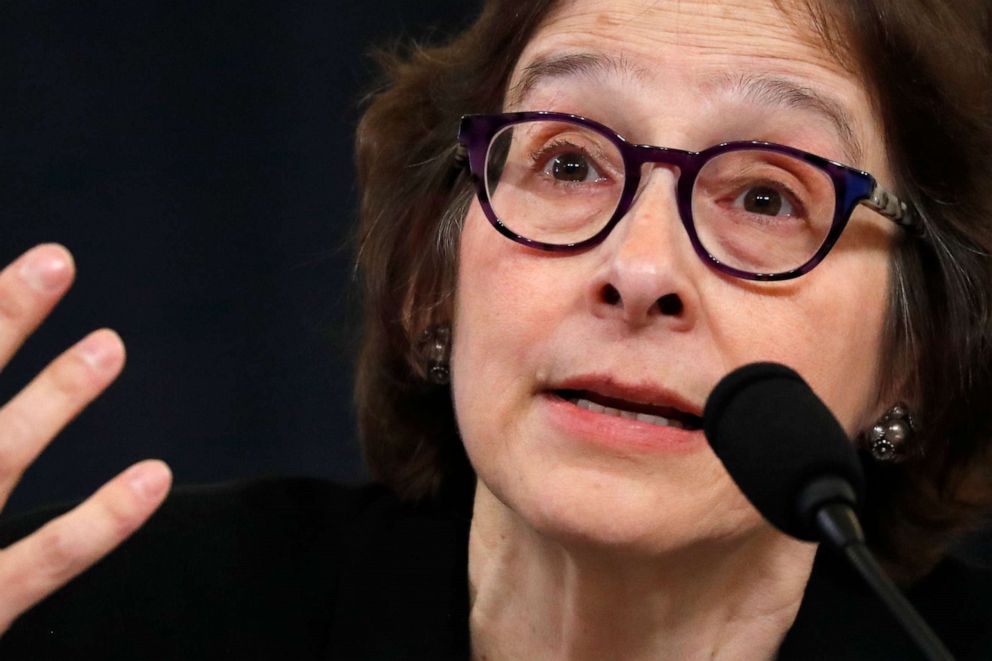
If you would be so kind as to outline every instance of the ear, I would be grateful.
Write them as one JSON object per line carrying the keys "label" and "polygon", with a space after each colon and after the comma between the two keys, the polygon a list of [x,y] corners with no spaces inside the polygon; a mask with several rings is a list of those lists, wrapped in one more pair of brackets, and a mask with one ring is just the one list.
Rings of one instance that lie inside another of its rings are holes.
{"label": "ear", "polygon": [[467,183],[452,198],[433,230],[434,234],[426,248],[425,253],[414,266],[405,292],[401,320],[410,346],[414,347],[425,330],[442,325],[450,325],[454,319],[460,238],[462,225],[474,196],[474,190]]}
{"label": "ear", "polygon": [[445,329],[443,340],[446,352],[450,346],[450,328],[454,315],[456,267],[452,265],[434,263],[422,266],[415,274],[405,293],[401,321],[407,346],[405,353],[409,367],[419,378],[434,382],[435,378],[430,374],[431,366],[447,361],[439,356],[438,343],[440,339],[438,329]]}

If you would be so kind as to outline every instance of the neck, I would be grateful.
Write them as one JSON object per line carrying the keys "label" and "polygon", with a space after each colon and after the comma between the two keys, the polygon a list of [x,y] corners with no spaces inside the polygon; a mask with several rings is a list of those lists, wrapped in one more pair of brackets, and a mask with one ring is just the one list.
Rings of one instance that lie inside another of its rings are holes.
{"label": "neck", "polygon": [[469,545],[470,625],[475,659],[557,658],[573,660],[612,658],[637,659],[772,659],[796,615],[811,570],[815,546],[791,540],[767,529],[747,539],[699,544],[646,557],[588,545],[579,548],[562,544],[532,529],[490,493],[480,481],[477,491]]}

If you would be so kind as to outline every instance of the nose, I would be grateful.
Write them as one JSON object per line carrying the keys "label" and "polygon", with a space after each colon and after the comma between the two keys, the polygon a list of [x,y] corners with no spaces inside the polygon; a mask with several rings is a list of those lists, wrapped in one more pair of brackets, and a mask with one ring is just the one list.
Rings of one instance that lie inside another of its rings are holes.
{"label": "nose", "polygon": [[592,284],[590,295],[596,316],[621,320],[629,326],[634,327],[662,324],[672,329],[683,330],[691,328],[697,316],[699,296],[695,286],[695,276],[702,265],[694,254],[677,211],[676,193],[677,169],[655,166],[648,169],[632,206],[604,243],[597,248],[603,258]]}

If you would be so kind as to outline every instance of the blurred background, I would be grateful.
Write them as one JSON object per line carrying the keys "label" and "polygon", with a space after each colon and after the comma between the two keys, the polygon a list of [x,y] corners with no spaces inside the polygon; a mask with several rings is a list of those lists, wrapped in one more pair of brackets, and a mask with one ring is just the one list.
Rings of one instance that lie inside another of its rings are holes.
{"label": "blurred background", "polygon": [[370,48],[404,38],[438,38],[467,24],[479,3],[453,0],[304,1],[290,0],[21,0],[0,3],[0,261],[4,265],[35,244],[52,241],[66,245],[76,256],[79,278],[63,303],[0,375],[0,402],[9,399],[51,359],[90,330],[107,325],[119,331],[129,350],[128,364],[119,380],[50,446],[28,472],[4,513],[85,496],[132,461],[159,456],[171,464],[178,482],[212,481],[263,475],[313,475],[348,481],[364,477],[351,414],[351,364],[356,344],[357,300],[352,291],[350,233],[356,209],[351,140],[361,96],[377,78]]}
{"label": "blurred background", "polygon": [[[0,3],[0,265],[36,244],[56,240],[76,256],[79,278],[63,303],[0,375],[0,402],[8,400],[54,356],[88,332],[103,325],[117,329],[129,348],[128,364],[119,380],[50,446],[28,472],[4,512],[83,497],[130,463],[148,457],[163,457],[173,468],[177,482],[199,482],[268,475],[312,475],[353,482],[364,478],[351,409],[351,367],[357,340],[357,301],[352,288],[350,233],[357,213],[351,142],[361,99],[377,78],[371,48],[405,39],[436,40],[468,24],[481,4],[478,0],[312,0],[60,0],[21,0]],[[965,543],[962,553],[990,561],[992,534]]]}

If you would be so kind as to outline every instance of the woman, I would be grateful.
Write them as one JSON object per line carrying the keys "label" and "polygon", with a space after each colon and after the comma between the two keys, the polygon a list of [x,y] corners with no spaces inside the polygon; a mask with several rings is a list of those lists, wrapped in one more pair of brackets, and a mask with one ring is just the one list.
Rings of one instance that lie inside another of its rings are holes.
{"label": "woman", "polygon": [[[239,496],[259,508],[246,520],[235,510],[196,505],[206,494],[185,494],[85,584],[47,602],[10,631],[28,649],[56,616],[69,628],[107,581],[128,575],[120,556],[142,567],[135,580],[159,581],[141,558],[183,553],[178,531],[192,521],[236,529],[238,522],[289,517],[300,525],[260,526],[288,549],[319,535],[327,554],[303,567],[298,606],[267,603],[253,617],[281,622],[265,640],[294,639],[280,609],[304,614],[336,595],[299,654],[465,656],[480,658],[895,658],[909,649],[890,621],[827,557],[771,528],[745,500],[704,441],[700,418],[707,394],[728,370],[756,360],[780,361],[800,371],[871,460],[867,517],[874,547],[907,584],[932,570],[956,532],[988,507],[988,428],[976,405],[989,394],[990,298],[990,103],[989,9],[981,3],[678,2],[488,2],[480,19],[451,45],[389,62],[390,83],[371,103],[357,132],[362,201],[359,260],[366,286],[366,333],[356,389],[369,465],[409,506],[373,489],[351,494],[309,484],[312,512]],[[138,527],[162,500],[169,478],[164,466],[147,462],[113,482],[75,513],[2,552],[7,623]],[[14,475],[60,425],[112,378],[123,360],[119,340],[101,332],[88,361],[65,357],[5,410],[7,435]],[[987,579],[945,562],[916,585],[916,600],[958,654],[988,655],[976,623],[988,618]],[[10,352],[68,285],[68,256],[48,246],[28,256],[62,264],[18,283],[19,262],[4,274]],[[224,619],[223,610],[269,578],[213,561],[254,547],[232,532],[191,576],[210,576],[235,596],[194,612]],[[188,593],[128,613],[158,645],[174,645],[194,624],[175,612]],[[192,635],[245,642],[220,625]],[[941,614],[940,604],[972,599],[974,609]],[[273,553],[250,567],[267,572]],[[463,508],[474,484],[470,524]],[[167,611],[169,625],[147,625]]]}

